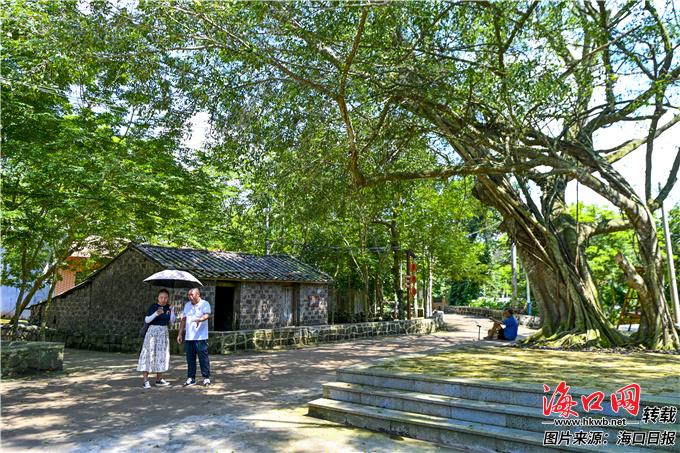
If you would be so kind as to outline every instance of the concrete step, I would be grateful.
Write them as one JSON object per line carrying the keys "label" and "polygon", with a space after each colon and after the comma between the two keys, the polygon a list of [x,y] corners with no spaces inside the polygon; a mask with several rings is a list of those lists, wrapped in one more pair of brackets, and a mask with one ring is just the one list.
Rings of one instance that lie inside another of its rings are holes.
{"label": "concrete step", "polygon": [[[624,453],[643,453],[659,451],[641,448],[617,446],[610,450],[607,445],[601,446],[543,446],[543,434],[529,431],[449,418],[375,407],[348,402],[322,398],[309,402],[309,415],[357,427],[410,437],[477,452],[536,453],[561,451],[568,452],[591,452],[614,451]],[[608,439],[614,446],[617,439]]]}
{"label": "concrete step", "polygon": [[[544,392],[542,384],[531,384],[495,381],[482,381],[474,379],[457,378],[406,373],[378,368],[370,366],[360,365],[338,369],[337,380],[342,382],[426,394],[438,395],[492,403],[501,403],[507,406],[521,406],[541,409],[544,397],[552,394]],[[671,406],[680,407],[680,397],[667,395],[661,396],[643,394],[640,403],[640,411],[645,406]],[[596,413],[579,415],[604,416],[622,418],[640,418],[640,414],[634,416],[622,409],[617,413],[612,410],[609,395],[605,393],[605,398],[602,402],[603,410]],[[572,388],[569,394],[580,403],[580,397],[592,394],[596,389]],[[554,390],[556,383],[547,383]]]}
{"label": "concrete step", "polygon": [[[518,406],[439,395],[421,393],[341,382],[331,382],[323,385],[323,396],[328,399],[348,402],[381,408],[441,417],[467,422],[474,422],[503,427],[543,433],[547,430],[566,429],[599,430],[609,433],[609,438],[616,439],[619,430],[637,431],[660,431],[676,429],[678,425],[644,424],[628,424],[624,427],[558,427],[544,423],[558,417],[544,417],[541,408],[535,407]],[[592,419],[603,418],[593,414]]]}

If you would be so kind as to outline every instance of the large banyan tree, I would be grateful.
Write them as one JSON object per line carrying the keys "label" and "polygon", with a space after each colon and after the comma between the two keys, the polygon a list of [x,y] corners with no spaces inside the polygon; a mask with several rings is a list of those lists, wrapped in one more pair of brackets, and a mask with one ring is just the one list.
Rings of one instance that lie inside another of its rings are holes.
{"label": "large banyan tree", "polygon": [[[100,59],[119,59],[128,72],[135,58],[160,60],[159,83],[170,84],[197,108],[210,112],[214,133],[241,150],[241,160],[258,147],[262,131],[289,137],[301,162],[324,149],[323,133],[309,139],[309,126],[339,132],[347,152],[339,157],[356,189],[409,179],[475,176],[474,195],[503,214],[503,228],[517,245],[543,315],[543,328],[530,341],[564,347],[639,345],[654,349],[680,348],[664,290],[664,268],[657,235],[655,214],[675,184],[680,160],[677,148],[658,191],[651,180],[656,139],[680,120],[678,109],[678,21],[671,3],[628,1],[611,3],[587,1],[553,2],[327,2],[299,3],[145,2],[125,11],[89,12],[91,20],[114,21],[118,30],[128,24],[130,34],[103,36],[115,43],[116,52],[100,52]],[[585,251],[591,236],[630,229],[639,243],[639,257],[619,255],[615,264],[637,292],[641,308],[641,329],[629,340],[608,322],[599,300],[597,282],[593,281]],[[565,189],[573,180],[597,193],[621,210],[622,219],[589,224],[578,221],[565,204]],[[638,193],[613,165],[641,147],[645,150],[644,193]],[[311,106],[325,113],[325,118],[304,113]],[[626,136],[628,130],[639,131],[639,136]],[[267,158],[252,162],[267,165]]]}

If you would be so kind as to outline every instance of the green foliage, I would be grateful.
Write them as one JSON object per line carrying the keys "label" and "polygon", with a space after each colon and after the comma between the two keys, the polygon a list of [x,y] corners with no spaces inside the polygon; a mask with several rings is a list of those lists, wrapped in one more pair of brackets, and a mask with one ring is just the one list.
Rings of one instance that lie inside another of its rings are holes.
{"label": "green foliage", "polygon": [[464,279],[451,282],[449,295],[448,298],[450,305],[467,305],[479,296],[481,289],[479,283],[468,279]]}
{"label": "green foliage", "polygon": [[[630,231],[623,231],[602,235],[597,235],[590,238],[586,248],[586,254],[588,258],[588,263],[596,282],[603,308],[612,322],[616,322],[628,288],[621,270],[614,264],[616,254],[621,253],[630,258],[633,265],[635,265],[637,253],[634,234]],[[610,210],[592,205],[579,204],[579,221],[585,223],[593,223],[620,218],[622,216]],[[571,205],[570,210],[572,215],[576,218],[576,205]]]}
{"label": "green foliage", "polygon": [[[411,250],[417,257],[420,289],[432,274],[434,294],[447,294],[452,281],[459,299],[480,293],[491,298],[511,292],[507,239],[495,227],[511,232],[515,221],[564,245],[573,238],[574,209],[568,214],[561,205],[567,181],[579,177],[617,204],[623,199],[616,190],[626,185],[615,171],[592,158],[594,133],[631,116],[646,118],[652,107],[648,93],[656,90],[673,105],[677,95],[677,69],[665,68],[667,76],[624,86],[617,78],[658,71],[666,40],[677,41],[678,27],[669,23],[670,7],[658,22],[643,3],[606,4],[603,18],[591,4],[563,2],[395,3],[379,5],[255,2],[167,2],[12,2],[4,9],[3,98],[3,233],[7,239],[8,277],[16,282],[38,281],[43,267],[95,235],[111,245],[122,238],[169,244],[292,253],[332,274],[341,287],[363,290],[364,307],[395,296],[392,254]],[[616,252],[636,255],[626,232],[592,237],[585,252],[606,308],[613,312],[621,297],[622,281],[612,259]],[[181,146],[197,111],[210,114],[209,147],[199,152]],[[583,208],[579,222],[598,222],[615,214]],[[532,207],[527,192],[539,188],[542,207]],[[556,264],[575,266],[565,247]],[[471,195],[503,212],[503,221]],[[628,217],[634,218],[639,206],[626,206]],[[543,248],[542,237],[526,247]],[[600,25],[616,11],[617,21]],[[524,274],[520,271],[518,286],[522,295]],[[604,91],[607,103],[592,95]],[[639,48],[654,50],[636,57]]]}
{"label": "green foliage", "polygon": [[508,298],[481,297],[479,297],[470,301],[468,305],[472,307],[479,307],[495,309],[499,310],[504,308],[510,306],[510,302]]}
{"label": "green foliage", "polygon": [[[95,253],[113,254],[126,240],[151,241],[176,245],[210,245],[220,236],[213,230],[219,221],[218,210],[222,192],[207,175],[198,158],[178,157],[180,136],[172,133],[158,134],[154,125],[138,119],[143,109],[136,109],[134,103],[126,101],[117,84],[105,95],[102,88],[107,82],[93,63],[71,47],[81,16],[76,2],[15,2],[5,13],[2,64],[2,194],[3,282],[21,289],[16,312],[21,311],[40,287],[50,284],[56,271],[70,254],[87,247]],[[96,49],[84,36],[84,42]]]}

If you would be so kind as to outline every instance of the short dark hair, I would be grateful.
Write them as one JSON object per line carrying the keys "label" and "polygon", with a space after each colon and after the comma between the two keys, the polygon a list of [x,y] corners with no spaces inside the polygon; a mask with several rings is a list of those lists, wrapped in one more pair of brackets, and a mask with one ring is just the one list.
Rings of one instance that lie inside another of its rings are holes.
{"label": "short dark hair", "polygon": [[163,288],[164,289],[159,290],[157,294],[157,295],[161,295],[159,294],[164,293],[169,297],[170,295],[169,291],[167,289]]}
{"label": "short dark hair", "polygon": [[510,307],[507,307],[503,310],[505,311],[509,312],[508,313],[512,315],[514,314],[514,310]]}

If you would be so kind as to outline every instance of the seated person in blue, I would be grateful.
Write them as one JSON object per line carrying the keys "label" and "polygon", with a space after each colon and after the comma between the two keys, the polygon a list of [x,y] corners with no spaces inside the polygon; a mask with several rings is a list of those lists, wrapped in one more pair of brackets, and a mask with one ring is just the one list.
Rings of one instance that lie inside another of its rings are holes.
{"label": "seated person in blue", "polygon": [[495,339],[512,341],[516,339],[518,328],[518,322],[514,315],[512,308],[506,308],[503,312],[503,320],[499,320],[492,318],[490,318],[494,323],[492,328],[488,332],[488,336],[484,339],[489,340]]}

